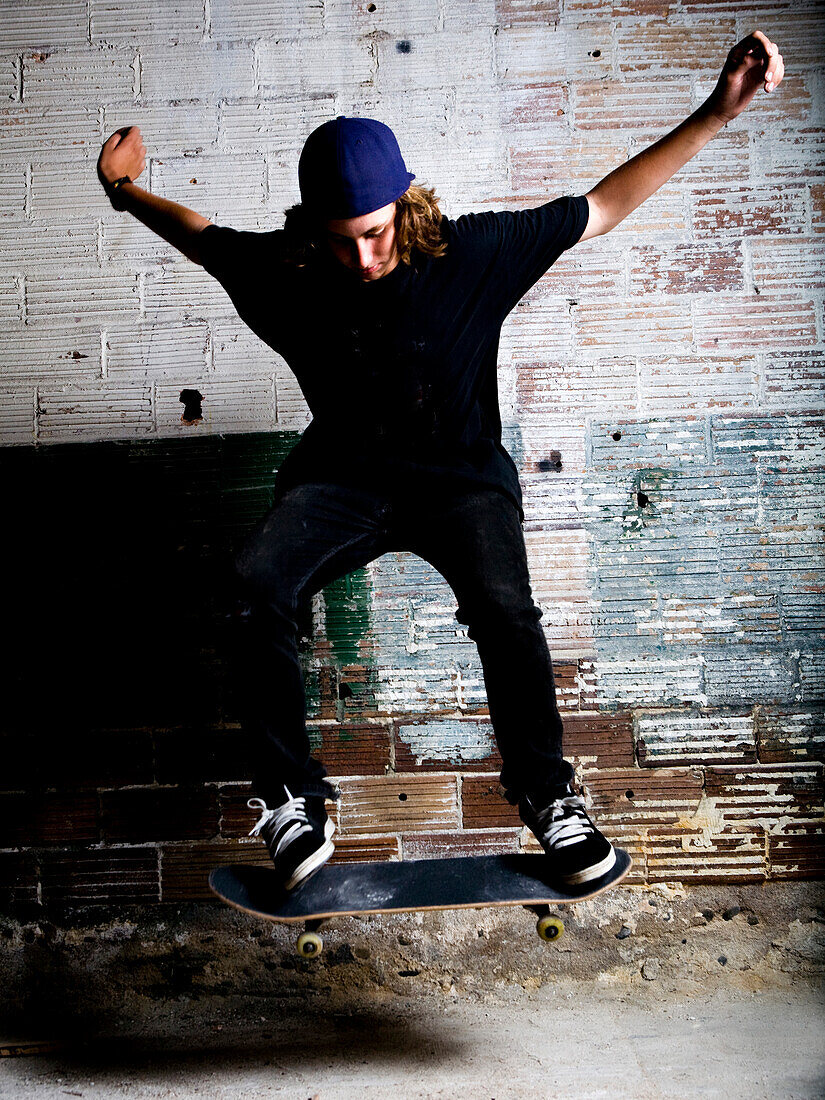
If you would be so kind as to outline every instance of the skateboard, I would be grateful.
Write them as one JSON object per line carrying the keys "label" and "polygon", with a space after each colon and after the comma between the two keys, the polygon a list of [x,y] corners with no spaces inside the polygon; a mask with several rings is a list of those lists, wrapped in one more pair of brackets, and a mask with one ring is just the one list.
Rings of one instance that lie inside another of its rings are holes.
{"label": "skateboard", "polygon": [[607,874],[578,886],[568,886],[553,880],[546,855],[518,854],[380,862],[327,864],[295,890],[287,892],[278,883],[273,867],[228,864],[214,869],[209,876],[209,886],[218,897],[235,908],[270,921],[306,925],[297,942],[297,953],[307,959],[321,954],[323,942],[317,930],[331,918],[354,915],[513,906],[521,906],[536,913],[538,935],[545,941],[557,940],[563,933],[563,920],[550,914],[549,905],[571,904],[591,898],[618,884],[628,874],[633,862],[627,852],[616,848],[616,862]]}

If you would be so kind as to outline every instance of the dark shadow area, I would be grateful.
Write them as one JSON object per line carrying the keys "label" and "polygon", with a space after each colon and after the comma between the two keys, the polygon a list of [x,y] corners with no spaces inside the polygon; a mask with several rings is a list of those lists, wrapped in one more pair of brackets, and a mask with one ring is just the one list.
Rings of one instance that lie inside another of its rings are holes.
{"label": "dark shadow area", "polygon": [[[127,1077],[131,1085],[169,1086],[171,1080],[184,1085],[186,1077],[199,1078],[211,1068],[241,1072],[273,1070],[311,1074],[314,1068],[382,1066],[408,1072],[424,1059],[447,1065],[465,1049],[467,1043],[440,1032],[433,1042],[436,1006],[423,1019],[388,1006],[368,1010],[344,1011],[302,999],[291,1002],[261,998],[259,1002],[219,1014],[207,1014],[194,1026],[185,1009],[175,1014],[167,1004],[157,1025],[142,1026],[143,1034],[115,1035],[104,1033],[57,1038],[58,1049],[36,1057],[36,1067],[40,1075],[80,1079],[90,1076],[99,1088]],[[30,1073],[35,1061],[29,1056],[25,1069]]]}
{"label": "dark shadow area", "polygon": [[[230,564],[232,548],[269,507],[275,471],[294,442],[294,433],[263,434],[11,448],[0,451],[5,499],[2,565],[6,581],[4,633],[13,642],[4,667],[4,705],[0,721],[6,790],[148,781],[149,749],[140,735],[132,735],[128,750],[110,732],[185,725],[200,729],[223,721],[227,714],[221,649],[224,626],[233,598]],[[133,761],[133,775],[123,775],[124,758]]]}

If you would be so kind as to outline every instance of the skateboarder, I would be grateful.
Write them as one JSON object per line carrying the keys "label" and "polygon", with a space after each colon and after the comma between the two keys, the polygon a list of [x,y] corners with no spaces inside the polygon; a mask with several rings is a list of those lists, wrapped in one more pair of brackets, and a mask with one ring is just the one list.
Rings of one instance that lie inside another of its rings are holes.
{"label": "skateboarder", "polygon": [[221,282],[245,322],[287,361],[297,378],[314,419],[277,473],[273,506],[240,548],[234,562],[245,600],[234,664],[244,727],[256,741],[253,807],[262,813],[253,832],[263,836],[286,888],[294,888],[317,870],[334,851],[325,800],[337,796],[321,763],[312,758],[305,725],[305,699],[298,649],[298,622],[309,598],[329,583],[392,550],[409,550],[430,562],[451,585],[459,605],[456,615],[478,647],[506,795],[552,859],[561,880],[574,885],[600,877],[614,864],[614,849],[590,819],[565,759],[550,656],[530,587],[523,532],[524,515],[516,466],[502,444],[496,377],[498,338],[504,318],[565,249],[611,230],[653,193],[749,103],[761,85],[769,92],[781,82],[785,66],[776,46],[758,30],[734,47],[708,100],[669,134],[610,174],[585,195],[559,197],[534,209],[470,214],[451,220],[441,215],[433,190],[413,184],[394,134],[378,120],[340,117],[317,127],[306,140],[297,168],[302,202],[288,212],[283,230],[247,233],[212,224],[195,212],[146,192],[132,182],[144,168],[145,149],[136,127],[115,132],[102,147],[97,171],[115,207],[133,214]]}

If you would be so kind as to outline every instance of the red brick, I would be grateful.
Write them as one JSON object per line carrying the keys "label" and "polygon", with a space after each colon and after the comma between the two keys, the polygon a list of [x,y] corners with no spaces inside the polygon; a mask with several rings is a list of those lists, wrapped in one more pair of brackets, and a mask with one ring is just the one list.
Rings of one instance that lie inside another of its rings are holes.
{"label": "red brick", "polygon": [[769,878],[774,879],[825,879],[825,840],[821,822],[783,825],[778,832],[772,832],[768,837]]}
{"label": "red brick", "polygon": [[725,240],[721,242],[701,241],[687,244],[673,243],[666,246],[637,246],[628,253],[629,292],[632,296],[657,293],[688,294],[721,291],[744,290],[744,262],[741,241]]}
{"label": "red brick", "polygon": [[574,129],[579,130],[631,130],[636,138],[653,131],[657,138],[682,122],[692,111],[689,83],[681,76],[670,78],[658,74],[654,80],[633,82],[611,80],[581,81],[576,86],[576,104],[574,112]]}
{"label": "red brick", "polygon": [[339,819],[344,836],[393,832],[442,831],[458,825],[458,812],[456,779],[450,776],[410,775],[402,776],[395,775],[373,779],[345,779],[341,782],[342,798],[339,807]]}
{"label": "red brick", "polygon": [[46,903],[71,905],[106,904],[115,905],[152,903],[158,901],[160,892],[158,851],[154,848],[113,848],[76,853],[68,852],[44,857],[42,869],[43,896]]}
{"label": "red brick", "polygon": [[680,301],[626,299],[609,306],[596,302],[577,305],[572,310],[579,343],[582,348],[615,348],[618,354],[627,354],[628,344],[660,350],[662,344],[687,351],[693,341],[689,313]]}
{"label": "red brick", "polygon": [[495,6],[496,22],[501,27],[506,27],[521,24],[533,25],[538,21],[544,24],[549,23],[558,23],[560,16],[561,0],[496,0]]}
{"label": "red brick", "polygon": [[532,83],[509,85],[502,106],[501,124],[508,130],[524,127],[529,129],[540,128],[557,122],[569,110],[569,91],[562,83]]}
{"label": "red brick", "polygon": [[657,78],[660,74],[682,71],[691,75],[702,71],[718,75],[729,49],[736,40],[736,25],[735,18],[719,18],[703,21],[695,20],[685,26],[659,20],[620,26],[617,31],[618,65],[621,72],[649,74],[653,69]]}
{"label": "red brick", "polygon": [[638,829],[654,826],[672,825],[695,815],[701,799],[703,778],[700,769],[679,768],[641,769],[613,770],[586,776],[586,784],[592,796],[594,815],[600,825]]}
{"label": "red brick", "polygon": [[501,829],[466,832],[413,834],[409,836],[401,836],[404,859],[448,858],[462,856],[474,856],[517,853],[519,849],[519,829]]}
{"label": "red brick", "polygon": [[711,766],[706,769],[706,791],[725,821],[725,829],[745,834],[752,831],[772,830],[784,825],[818,822],[821,826],[825,808],[823,804],[823,769],[820,763],[800,764],[788,764],[737,766]]}
{"label": "red brick", "polygon": [[390,750],[391,730],[387,725],[347,724],[337,724],[316,728],[310,732],[321,739],[321,747],[313,753],[324,765],[330,776],[359,775],[383,775],[390,765]]}
{"label": "red brick", "polygon": [[822,762],[825,757],[825,716],[821,708],[798,709],[785,711],[759,707],[755,715],[755,727],[759,760],[763,764],[810,761]]}
{"label": "red brick", "polygon": [[506,801],[503,790],[497,776],[467,776],[462,779],[462,827],[466,829],[476,829],[497,830],[518,827],[522,825],[516,808]]}
{"label": "red brick", "polygon": [[717,882],[736,883],[763,882],[767,874],[764,837],[713,836],[709,842],[700,830],[659,828],[655,827],[648,831],[645,842],[648,881],[707,883]]}
{"label": "red brick", "polygon": [[[593,186],[594,182],[607,175],[629,157],[629,135],[611,132],[588,134],[584,139],[565,132],[549,138],[540,132],[533,135],[534,139],[528,143],[526,130],[522,132],[507,134],[511,145],[510,156],[513,194],[507,201],[510,207],[539,205],[560,194],[583,194]],[[602,250],[596,250],[601,263],[607,267]],[[584,249],[591,246],[585,241]]]}
{"label": "red brick", "polygon": [[163,901],[177,901],[211,899],[216,898],[208,884],[209,871],[224,864],[238,864],[272,866],[271,859],[265,846],[255,839],[248,841],[231,841],[163,846],[161,850],[161,896]]}
{"label": "red brick", "polygon": [[[260,817],[260,811],[247,807],[247,801],[256,796],[249,784],[220,787],[219,793],[220,823],[220,835],[226,838],[246,838]],[[338,804],[328,800],[325,804],[327,812],[332,820],[337,824]],[[260,839],[255,842],[261,844]]]}
{"label": "red brick", "polygon": [[635,761],[632,716],[628,713],[587,712],[576,714],[569,714],[564,717],[564,753],[567,758],[573,757],[587,767],[589,771],[595,768],[600,771],[619,768],[632,768]]}
{"label": "red brick", "polygon": [[780,299],[763,296],[727,295],[698,297],[694,302],[696,343],[698,348],[710,350],[724,348],[771,351],[780,346],[786,351],[816,346],[817,341],[817,318],[813,301],[787,296]]}
{"label": "red brick", "polygon": [[211,789],[158,788],[141,788],[102,793],[101,798],[104,836],[110,841],[133,843],[145,841],[200,839],[216,836],[218,832],[217,793]]}
{"label": "red brick", "polygon": [[3,796],[3,815],[0,827],[0,847],[14,847],[60,845],[98,841],[99,836],[98,801],[96,793],[69,794],[47,793],[42,795],[10,794]]}
{"label": "red brick", "polygon": [[812,212],[812,227],[814,231],[820,233],[825,232],[825,184],[811,184],[809,189]]}
{"label": "red brick", "polygon": [[806,187],[786,184],[781,186],[755,186],[751,185],[704,188],[693,188],[690,193],[693,210],[694,233],[697,237],[708,236],[718,240],[720,234],[728,232],[738,237],[753,235],[762,236],[767,233],[797,236],[804,233],[806,224]]}

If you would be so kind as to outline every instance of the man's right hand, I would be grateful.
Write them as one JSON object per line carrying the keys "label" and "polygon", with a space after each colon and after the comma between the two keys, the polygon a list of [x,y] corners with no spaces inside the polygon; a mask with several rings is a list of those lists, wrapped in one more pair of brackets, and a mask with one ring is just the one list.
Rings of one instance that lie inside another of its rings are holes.
{"label": "man's right hand", "polygon": [[139,177],[145,166],[145,157],[146,151],[139,128],[135,125],[121,128],[113,133],[103,144],[97,165],[97,174],[103,187],[126,175],[133,181]]}

